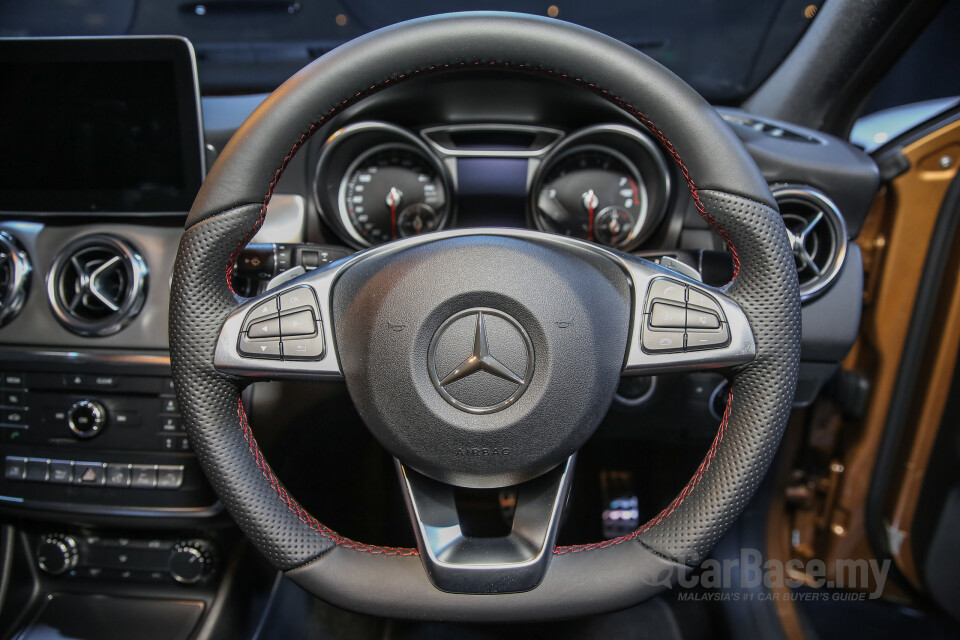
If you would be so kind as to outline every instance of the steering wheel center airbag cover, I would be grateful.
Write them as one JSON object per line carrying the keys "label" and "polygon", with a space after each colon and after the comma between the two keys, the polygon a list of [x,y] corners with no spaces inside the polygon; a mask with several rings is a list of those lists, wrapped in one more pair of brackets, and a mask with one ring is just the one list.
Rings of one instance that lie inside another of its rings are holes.
{"label": "steering wheel center airbag cover", "polygon": [[469,236],[438,240],[402,250],[372,254],[344,271],[333,291],[334,328],[346,383],[360,414],[377,439],[404,464],[438,480],[467,487],[495,487],[524,482],[560,464],[590,437],[609,405],[618,382],[627,345],[631,296],[627,277],[612,260],[591,250],[558,243],[492,236]]}

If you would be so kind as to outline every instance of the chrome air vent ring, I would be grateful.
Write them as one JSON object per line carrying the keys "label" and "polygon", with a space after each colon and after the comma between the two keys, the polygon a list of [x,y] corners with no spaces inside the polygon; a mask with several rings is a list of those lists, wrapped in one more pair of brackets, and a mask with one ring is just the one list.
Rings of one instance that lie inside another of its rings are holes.
{"label": "chrome air vent ring", "polygon": [[29,293],[32,266],[28,255],[17,240],[12,235],[5,231],[0,231],[0,327],[9,323],[21,310]]}
{"label": "chrome air vent ring", "polygon": [[786,227],[796,263],[800,288],[801,300],[806,301],[823,293],[839,274],[844,262],[848,238],[845,222],[839,210],[832,200],[818,190],[805,185],[777,185],[772,188],[772,193],[777,202]]}
{"label": "chrome air vent ring", "polygon": [[70,243],[56,256],[47,278],[48,299],[55,316],[64,327],[76,334],[93,337],[111,335],[125,328],[141,310],[146,295],[148,268],[139,253],[123,240],[107,234],[95,234],[79,238]]}

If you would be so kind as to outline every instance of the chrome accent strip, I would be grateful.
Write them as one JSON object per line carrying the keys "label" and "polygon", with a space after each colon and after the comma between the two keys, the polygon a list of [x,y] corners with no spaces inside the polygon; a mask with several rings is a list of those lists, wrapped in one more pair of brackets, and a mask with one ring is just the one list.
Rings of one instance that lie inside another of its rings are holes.
{"label": "chrome accent strip", "polygon": [[12,496],[0,495],[0,502],[15,503],[18,507],[18,514],[20,509],[28,509],[58,513],[68,513],[101,516],[113,516],[147,518],[164,518],[168,519],[183,518],[206,518],[216,516],[224,510],[222,503],[218,500],[210,505],[202,507],[116,507],[103,505],[85,504],[25,499]]}
{"label": "chrome accent strip", "polygon": [[30,291],[32,267],[29,255],[14,236],[6,231],[0,231],[0,259],[9,261],[9,280],[0,295],[0,328],[14,319],[22,309]]}
{"label": "chrome accent strip", "polygon": [[[423,128],[418,132],[436,152],[443,156],[452,157],[524,158],[535,158],[544,156],[556,145],[565,134],[562,130],[547,127],[528,125],[488,123],[472,124],[446,125]],[[525,150],[509,149],[460,149],[453,146],[445,146],[438,138],[445,134],[461,131],[508,131],[534,134],[536,143],[539,137],[541,143],[537,148]],[[550,139],[543,143],[544,138]]]}
{"label": "chrome accent strip", "polygon": [[[800,291],[801,301],[807,301],[820,295],[838,276],[846,258],[847,244],[849,240],[844,218],[835,203],[822,192],[810,186],[799,184],[779,184],[772,187],[771,192],[778,205],[782,202],[799,202],[808,204],[819,210],[830,228],[836,245],[835,254],[831,258],[827,269],[817,274],[813,281],[805,285],[801,284]],[[804,246],[806,234],[811,230],[815,223],[798,236],[787,230],[794,256],[810,265],[812,261]]]}
{"label": "chrome accent strip", "polygon": [[528,591],[540,584],[549,566],[560,521],[569,491],[576,455],[574,454],[561,466],[520,486],[511,533],[505,537],[471,538],[463,534],[454,500],[454,488],[421,475],[396,461],[406,502],[413,521],[424,567],[430,579],[437,588],[447,592],[477,594],[510,593]]}
{"label": "chrome accent strip", "polygon": [[[629,236],[617,248],[628,248],[637,243],[642,234],[651,231],[643,228],[648,219],[661,220],[670,200],[672,184],[670,171],[658,145],[644,132],[629,126],[618,124],[599,124],[583,128],[569,134],[556,144],[553,150],[537,168],[531,179],[528,196],[530,213],[538,230],[550,232],[541,222],[537,203],[541,183],[549,170],[566,155],[574,153],[581,149],[599,149],[618,158],[621,162],[626,161],[626,165],[640,181],[637,188],[642,187],[644,204],[641,214]],[[618,149],[603,144],[590,142],[590,138],[604,134],[622,136],[639,145],[651,159],[657,169],[664,191],[662,201],[657,211],[650,211],[649,200],[645,183],[635,162]]]}

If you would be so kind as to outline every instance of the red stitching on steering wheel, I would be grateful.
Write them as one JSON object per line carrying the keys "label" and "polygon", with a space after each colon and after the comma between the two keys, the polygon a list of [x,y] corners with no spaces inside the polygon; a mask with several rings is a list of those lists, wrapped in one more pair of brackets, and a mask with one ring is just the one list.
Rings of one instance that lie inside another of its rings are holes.
{"label": "red stitching on steering wheel", "polygon": [[262,226],[270,200],[281,177],[291,160],[302,147],[327,120],[350,105],[394,83],[427,73],[469,67],[489,67],[521,70],[559,78],[589,89],[605,98],[633,116],[658,138],[664,149],[677,164],[686,182],[695,206],[700,214],[721,237],[730,249],[733,261],[733,279],[740,271],[740,261],[738,252],[729,235],[708,211],[701,201],[697,187],[681,156],[669,139],[646,115],[631,104],[590,82],[548,69],[506,62],[463,62],[451,65],[432,66],[384,80],[344,100],[312,123],[300,136],[283,159],[268,187],[260,209],[259,217],[252,229],[246,233],[230,256],[226,268],[226,280],[230,291],[236,295],[232,282],[233,267],[241,250]]}
{"label": "red stitching on steering wheel", "polygon": [[238,407],[237,411],[243,432],[244,438],[248,445],[249,450],[265,478],[286,506],[298,517],[301,522],[330,540],[336,545],[364,552],[380,555],[403,556],[419,556],[419,549],[410,548],[384,547],[360,543],[339,535],[334,531],[323,525],[303,509],[295,499],[291,497],[279,481],[262,455],[254,436],[249,426],[242,399],[238,399]]}
{"label": "red stitching on steering wheel", "polygon": [[709,450],[691,479],[681,492],[677,495],[671,503],[652,519],[629,534],[595,543],[556,547],[553,554],[560,555],[606,548],[629,541],[634,540],[640,535],[661,522],[675,511],[693,491],[709,468],[726,431],[731,406],[733,399],[733,391],[731,387],[728,395],[728,399],[722,420],[717,433]]}

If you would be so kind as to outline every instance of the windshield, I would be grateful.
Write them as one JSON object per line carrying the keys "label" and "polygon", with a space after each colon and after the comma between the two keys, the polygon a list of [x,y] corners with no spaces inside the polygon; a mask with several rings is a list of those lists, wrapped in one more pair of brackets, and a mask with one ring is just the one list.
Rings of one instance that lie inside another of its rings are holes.
{"label": "windshield", "polygon": [[472,10],[509,10],[553,17],[596,29],[635,47],[666,65],[715,104],[736,104],[746,97],[784,58],[814,18],[821,2],[789,0],[612,0],[514,0],[508,3],[461,0],[218,0],[179,2],[168,0],[37,0],[0,4],[0,36],[28,36],[174,34],[188,37],[197,49],[201,88],[204,94],[259,92],[272,90],[303,65],[341,43],[375,29],[407,19],[451,11]]}

